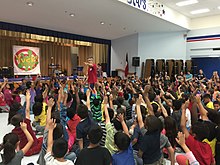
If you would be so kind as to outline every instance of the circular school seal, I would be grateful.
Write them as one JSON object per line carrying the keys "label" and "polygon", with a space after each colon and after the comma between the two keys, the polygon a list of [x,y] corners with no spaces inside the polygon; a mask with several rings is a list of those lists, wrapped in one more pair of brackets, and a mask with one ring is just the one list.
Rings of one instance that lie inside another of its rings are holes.
{"label": "circular school seal", "polygon": [[39,59],[35,52],[29,49],[22,49],[17,52],[16,53],[14,57],[15,65],[20,69],[24,71],[30,71],[36,68],[36,67],[39,63]]}

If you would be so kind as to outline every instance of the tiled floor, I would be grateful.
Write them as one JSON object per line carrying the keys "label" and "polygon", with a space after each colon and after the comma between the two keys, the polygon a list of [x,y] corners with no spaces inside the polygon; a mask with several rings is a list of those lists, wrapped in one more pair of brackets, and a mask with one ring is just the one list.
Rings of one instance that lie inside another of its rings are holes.
{"label": "tiled floor", "polygon": [[[9,125],[7,125],[7,121],[8,115],[7,113],[0,113],[0,142],[1,144],[4,136],[4,135],[8,133],[12,130],[13,126]],[[33,165],[39,165],[36,162],[38,158],[38,155],[33,155],[35,156],[28,157],[24,157],[22,161],[22,165],[27,165],[27,164],[32,162],[33,163],[35,164]],[[170,165],[170,162],[169,161],[165,161],[165,164],[163,165]],[[31,117],[33,117],[32,115]],[[92,165],[92,163],[90,164]]]}
{"label": "tiled floor", "polygon": [[[11,131],[13,128],[13,126],[9,125],[7,125],[7,121],[8,115],[7,113],[0,113],[0,143],[2,143],[4,135],[10,132],[11,132]],[[22,165],[27,165],[27,164],[32,162],[33,163],[36,165],[37,165],[36,160],[37,162],[38,155],[34,155],[36,156],[26,157],[24,157],[22,161]]]}

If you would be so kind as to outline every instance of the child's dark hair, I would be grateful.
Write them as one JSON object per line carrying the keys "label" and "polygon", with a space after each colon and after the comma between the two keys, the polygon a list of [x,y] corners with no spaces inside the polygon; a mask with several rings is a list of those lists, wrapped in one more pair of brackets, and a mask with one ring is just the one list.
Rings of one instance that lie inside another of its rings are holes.
{"label": "child's dark hair", "polygon": [[21,114],[17,114],[15,115],[11,118],[10,123],[11,124],[16,127],[20,127],[20,124],[23,120],[23,118]]}
{"label": "child's dark hair", "polygon": [[203,99],[211,99],[211,95],[209,94],[205,94],[203,97]]}
{"label": "child's dark hair", "polygon": [[182,104],[182,100],[173,100],[173,104],[174,110],[178,111],[179,110],[181,109]]}
{"label": "child's dark hair", "polygon": [[198,141],[202,142],[208,135],[209,137],[210,130],[209,132],[209,127],[207,127],[207,125],[202,121],[197,121],[192,127],[192,133],[196,134],[196,137],[195,137]]}
{"label": "child's dark hair", "polygon": [[166,136],[167,136],[173,148],[176,147],[176,142],[175,138],[177,137],[177,130],[178,130],[176,122],[172,117],[169,116],[164,119],[164,124],[166,132]]}
{"label": "child's dark hair", "polygon": [[63,158],[67,152],[68,148],[68,144],[66,140],[64,138],[60,138],[56,140],[55,140],[52,147],[53,156],[56,158]]}
{"label": "child's dark hair", "polygon": [[75,116],[76,112],[76,110],[74,108],[70,107],[71,108],[67,108],[67,116],[70,120],[71,119]]}
{"label": "child's dark hair", "polygon": [[[110,121],[112,121],[114,117],[114,110],[110,108],[106,108],[108,109],[108,113],[109,115]],[[105,112],[103,112],[104,120],[105,118]]]}
{"label": "child's dark hair", "polygon": [[122,131],[123,130],[121,122],[119,121],[115,118],[112,120],[112,124],[113,123],[116,130],[118,131]]}
{"label": "child's dark hair", "polygon": [[92,101],[95,107],[99,106],[101,104],[101,100],[97,98],[96,98]]}
{"label": "child's dark hair", "polygon": [[41,102],[42,104],[43,100],[43,95],[41,94],[37,95],[36,95],[34,99],[35,102]]}
{"label": "child's dark hair", "polygon": [[114,136],[114,140],[116,145],[119,149],[120,150],[122,151],[127,150],[130,144],[130,139],[128,135],[124,133],[120,132],[117,132]]}
{"label": "child's dark hair", "polygon": [[8,119],[8,124],[10,124],[11,118],[18,113],[18,111],[22,108],[20,104],[21,103],[14,102],[10,105],[10,109]]}
{"label": "child's dark hair", "polygon": [[63,126],[59,123],[57,123],[55,129],[54,127],[53,136],[53,140],[56,140],[62,137],[63,135]]}
{"label": "child's dark hair", "polygon": [[3,156],[2,154],[3,162],[4,164],[8,164],[15,156],[16,153],[15,152],[17,142],[19,142],[19,138],[17,134],[13,133],[9,133],[5,135],[3,139]]}
{"label": "child's dark hair", "polygon": [[88,133],[88,135],[89,139],[92,144],[98,144],[102,138],[103,134],[103,131],[100,126],[96,125],[93,125],[90,129]]}
{"label": "child's dark hair", "polygon": [[160,119],[159,120],[156,116],[152,115],[150,115],[146,117],[145,122],[145,127],[147,128],[148,132],[151,132],[160,131],[162,127],[162,123]]}
{"label": "child's dark hair", "polygon": [[88,107],[86,105],[82,104],[81,103],[78,107],[77,112],[78,116],[82,119],[86,119],[84,118],[88,117]]}
{"label": "child's dark hair", "polygon": [[35,116],[39,116],[41,113],[43,109],[43,105],[42,102],[35,102],[33,106],[33,113]]}

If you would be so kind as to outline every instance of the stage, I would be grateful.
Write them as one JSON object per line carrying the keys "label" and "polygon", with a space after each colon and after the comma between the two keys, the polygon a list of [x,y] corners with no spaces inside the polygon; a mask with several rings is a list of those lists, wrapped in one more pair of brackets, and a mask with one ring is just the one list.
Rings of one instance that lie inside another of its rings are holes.
{"label": "stage", "polygon": [[[23,79],[27,80],[28,81],[35,81],[36,77],[21,77],[17,78],[8,78],[8,82],[11,83],[9,82],[13,83],[11,82],[20,83],[21,83]],[[73,80],[79,78],[77,79],[82,79],[85,77],[81,76],[73,75],[75,76],[64,76],[56,77],[56,78],[61,80],[66,79]],[[51,77],[39,77],[36,79],[43,81],[47,81],[51,79]],[[1,77],[0,82],[4,82],[4,78],[3,80]]]}

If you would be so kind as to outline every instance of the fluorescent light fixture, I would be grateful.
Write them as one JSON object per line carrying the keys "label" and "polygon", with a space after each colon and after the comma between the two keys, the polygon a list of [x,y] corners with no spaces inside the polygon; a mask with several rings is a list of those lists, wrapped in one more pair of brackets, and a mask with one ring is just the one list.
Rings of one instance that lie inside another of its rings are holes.
{"label": "fluorescent light fixture", "polygon": [[76,15],[73,13],[68,14],[72,17],[74,17]]}
{"label": "fluorescent light fixture", "polygon": [[220,10],[220,6],[218,6],[219,11]]}
{"label": "fluorescent light fixture", "polygon": [[26,4],[31,7],[35,4],[34,3],[30,1],[26,3]]}
{"label": "fluorescent light fixture", "polygon": [[198,3],[198,0],[187,0],[185,1],[181,1],[177,3],[176,4],[176,5],[182,7],[180,6],[185,6],[194,4]]}
{"label": "fluorescent light fixture", "polygon": [[200,14],[210,12],[210,9],[206,8],[202,9],[196,10],[189,12],[192,14]]}

